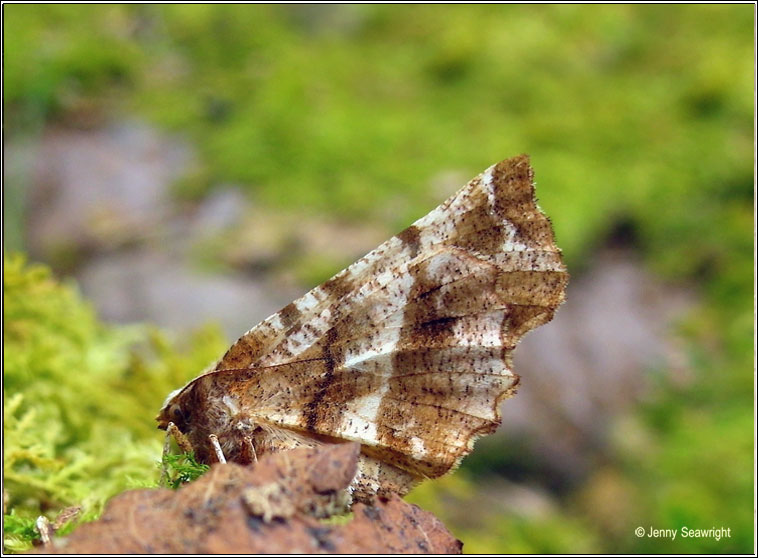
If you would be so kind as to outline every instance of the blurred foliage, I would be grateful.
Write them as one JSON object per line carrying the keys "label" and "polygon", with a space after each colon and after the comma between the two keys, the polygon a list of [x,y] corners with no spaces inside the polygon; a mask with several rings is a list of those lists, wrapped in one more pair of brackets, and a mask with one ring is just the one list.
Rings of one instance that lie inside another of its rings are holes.
{"label": "blurred foliage", "polygon": [[[202,156],[178,187],[182,195],[200,197],[219,184],[235,182],[265,205],[331,213],[348,220],[390,220],[398,230],[443,199],[438,191],[451,171],[465,179],[498,160],[525,151],[533,156],[541,204],[554,221],[558,240],[574,273],[589,261],[594,250],[623,223],[651,268],[664,277],[697,285],[704,302],[680,326],[694,364],[693,381],[682,385],[661,380],[656,399],[619,421],[606,464],[555,509],[535,518],[505,512],[455,531],[471,552],[750,552],[753,539],[753,371],[754,91],[754,22],[752,5],[472,6],[426,6],[4,5],[5,134],[34,135],[49,121],[83,126],[108,113],[136,114],[189,137]],[[12,505],[20,518],[82,500],[93,516],[105,497],[133,482],[154,480],[158,443],[151,420],[164,396],[221,353],[219,338],[206,331],[182,353],[155,331],[102,326],[68,288],[57,286],[44,272],[10,259],[5,271],[5,474]],[[635,526],[732,527],[729,539],[637,539]],[[437,503],[451,483],[462,483],[456,501],[464,501],[477,491],[461,476],[422,486],[415,497],[447,520]],[[150,346],[151,360],[130,349],[136,341]]]}
{"label": "blurred foliage", "polygon": [[190,172],[182,187],[196,196],[219,183],[237,182],[262,201],[329,212],[359,220],[399,197],[403,203],[390,217],[398,228],[427,212],[440,198],[428,186],[441,170],[457,170],[467,177],[499,160],[524,151],[533,155],[543,206],[554,219],[560,243],[572,264],[588,254],[614,221],[624,217],[639,227],[641,239],[659,269],[673,275],[736,265],[734,254],[722,246],[746,245],[751,221],[753,130],[753,19],[750,5],[638,6],[327,6],[110,5],[101,7],[12,5],[5,7],[5,104],[10,126],[37,118],[64,118],[124,96],[123,110],[136,110],[158,123],[191,136],[202,153],[202,167]]}
{"label": "blurred foliage", "polygon": [[29,547],[29,525],[40,515],[49,515],[51,520],[64,506],[83,505],[81,521],[98,516],[106,499],[130,487],[158,485],[161,442],[153,420],[166,395],[215,359],[225,344],[217,330],[199,332],[180,347],[169,343],[161,333],[140,327],[111,327],[98,322],[89,304],[81,300],[73,288],[59,284],[42,265],[28,266],[20,255],[4,257],[3,402],[3,458],[6,549],[17,551]]}

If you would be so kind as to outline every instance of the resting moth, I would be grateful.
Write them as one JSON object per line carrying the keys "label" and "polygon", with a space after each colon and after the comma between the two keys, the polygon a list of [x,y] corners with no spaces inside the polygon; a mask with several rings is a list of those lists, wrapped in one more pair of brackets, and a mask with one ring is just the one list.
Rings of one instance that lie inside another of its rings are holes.
{"label": "resting moth", "polygon": [[341,272],[262,322],[243,335],[212,368],[169,396],[157,419],[161,429],[176,425],[200,461],[210,463],[224,458],[245,464],[268,452],[356,440],[361,444],[360,468],[351,486],[354,499],[364,501],[394,492],[403,495],[421,479],[438,477],[454,469],[480,436],[494,432],[500,421],[499,404],[515,392],[519,379],[512,369],[512,353],[522,335],[551,319],[564,298],[568,275],[548,219],[536,205],[532,172],[527,155],[523,155],[494,164],[437,208]]}

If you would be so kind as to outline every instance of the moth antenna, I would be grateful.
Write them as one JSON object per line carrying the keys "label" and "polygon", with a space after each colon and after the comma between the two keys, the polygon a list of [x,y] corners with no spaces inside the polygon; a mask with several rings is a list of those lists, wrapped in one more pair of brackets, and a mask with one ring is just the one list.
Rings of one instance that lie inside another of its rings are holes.
{"label": "moth antenna", "polygon": [[75,518],[80,514],[82,510],[82,506],[72,506],[62,509],[52,523],[52,527],[55,532],[62,527],[66,523],[71,520]]}
{"label": "moth antenna", "polygon": [[217,459],[219,463],[224,464],[227,462],[220,445],[217,436],[214,434],[210,434],[208,437]]}

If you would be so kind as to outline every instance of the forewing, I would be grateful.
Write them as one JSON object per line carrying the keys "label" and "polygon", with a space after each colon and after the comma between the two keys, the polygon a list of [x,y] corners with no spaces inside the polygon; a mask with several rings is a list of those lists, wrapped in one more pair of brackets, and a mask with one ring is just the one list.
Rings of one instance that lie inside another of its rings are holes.
{"label": "forewing", "polygon": [[215,368],[215,372],[246,370],[261,419],[279,426],[362,442],[365,454],[393,464],[419,477],[436,477],[450,470],[470,450],[476,437],[493,431],[500,422],[498,403],[512,392],[518,379],[511,369],[511,352],[525,332],[549,320],[564,297],[567,275],[548,220],[535,203],[532,171],[525,155],[495,164],[435,210],[346,269],[249,331],[229,350]]}

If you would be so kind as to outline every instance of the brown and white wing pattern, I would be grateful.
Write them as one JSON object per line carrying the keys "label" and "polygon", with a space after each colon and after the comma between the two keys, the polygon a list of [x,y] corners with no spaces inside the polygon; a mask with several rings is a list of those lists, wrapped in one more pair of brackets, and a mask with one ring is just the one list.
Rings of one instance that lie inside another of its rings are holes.
{"label": "brown and white wing pattern", "polygon": [[563,299],[568,278],[548,220],[535,203],[532,171],[527,156],[519,156],[494,165],[433,211],[361,259],[249,331],[234,344],[209,374],[234,408],[246,407],[262,422],[299,433],[361,442],[364,454],[358,492],[407,491],[414,480],[445,474],[470,452],[475,438],[494,431],[500,422],[499,403],[514,392],[518,378],[512,370],[511,355],[520,338],[531,329],[550,320]]}

